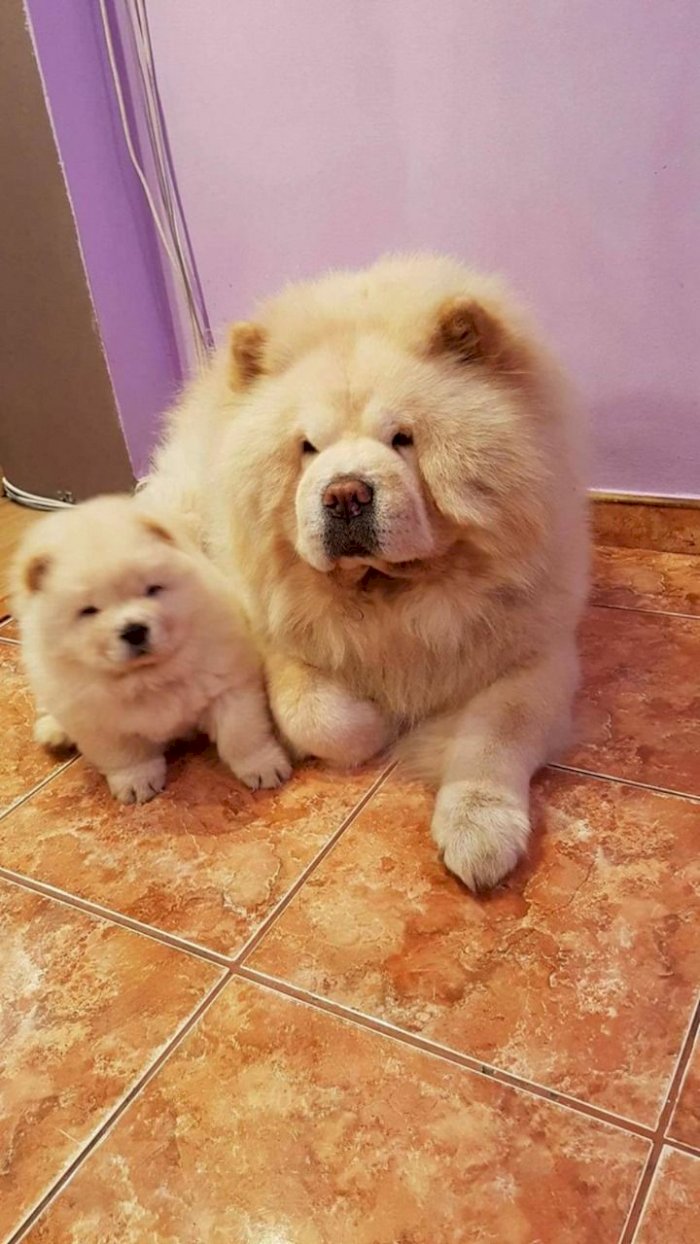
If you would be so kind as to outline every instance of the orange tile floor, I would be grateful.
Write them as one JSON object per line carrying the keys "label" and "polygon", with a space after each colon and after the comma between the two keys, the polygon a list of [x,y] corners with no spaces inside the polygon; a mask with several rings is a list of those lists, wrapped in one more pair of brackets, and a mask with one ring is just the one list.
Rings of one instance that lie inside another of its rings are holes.
{"label": "orange tile floor", "polygon": [[176,751],[165,795],[143,808],[119,808],[80,760],[52,761],[31,743],[31,710],[12,622],[0,623],[0,1238],[59,1244],[695,1244],[700,1237],[700,1051],[694,1052],[700,972],[700,559],[690,554],[604,546],[598,552],[592,605],[582,631],[585,677],[579,700],[579,744],[536,780],[533,791],[534,836],[530,856],[494,894],[476,899],[442,869],[428,835],[429,794],[379,765],[347,776],[307,766],[281,792],[252,794],[239,787],[205,747]]}

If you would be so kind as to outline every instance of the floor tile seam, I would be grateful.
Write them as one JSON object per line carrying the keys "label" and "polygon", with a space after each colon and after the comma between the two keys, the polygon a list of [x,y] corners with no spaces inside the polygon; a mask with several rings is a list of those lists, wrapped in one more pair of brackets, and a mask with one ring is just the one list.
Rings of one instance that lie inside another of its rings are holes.
{"label": "floor tile seam", "polygon": [[669,1134],[664,1137],[664,1142],[663,1147],[675,1150],[700,1161],[700,1144],[696,1146],[678,1139]]}
{"label": "floor tile seam", "polygon": [[[227,968],[239,961],[249,943],[257,935],[257,929],[240,950],[232,954],[223,953],[172,933],[103,904],[0,864],[0,878],[69,907],[146,937],[160,944],[222,967]],[[328,839],[307,868],[285,894],[260,927],[266,931],[275,913],[281,914],[280,905],[286,905],[318,864],[388,778],[395,766],[391,764],[380,774]],[[76,761],[72,757],[61,769],[51,775],[25,795],[3,815],[7,815]]]}
{"label": "floor tile seam", "polygon": [[633,1244],[637,1239],[644,1212],[649,1200],[658,1169],[659,1154],[653,1144],[650,1152],[640,1174],[634,1194],[630,1203],[626,1219],[619,1237],[618,1244]]}
{"label": "floor tile seam", "polygon": [[655,1137],[653,1128],[606,1109],[538,1083],[423,1036],[397,1026],[382,1018],[354,1010],[344,1004],[311,992],[282,979],[239,963],[232,967],[234,978],[246,980],[272,992],[301,1002],[316,1010],[348,1022],[360,1029],[384,1037],[410,1049],[425,1053],[451,1065],[473,1072],[482,1078],[523,1092],[542,1101],[547,1101],[580,1116],[614,1127],[628,1135],[632,1135],[651,1143]]}
{"label": "floor tile seam", "polygon": [[360,814],[364,811],[397,768],[397,761],[388,765],[365,792],[339,825],[328,837],[313,858],[267,916],[253,932],[243,945],[228,961],[233,965],[243,963],[270,931],[299,892],[326,858],[331,853]]}
{"label": "floor tile seam", "polygon": [[227,969],[231,966],[231,957],[173,934],[96,902],[82,897],[43,881],[0,865],[0,878],[69,908],[97,918],[109,924],[143,936],[157,943],[179,951],[199,960]]}
{"label": "floor tile seam", "polygon": [[65,761],[57,765],[40,781],[20,795],[0,813],[0,821],[5,820],[55,779],[59,777],[77,761],[78,756],[71,756]]}
{"label": "floor tile seam", "polygon": [[696,1038],[700,1029],[700,995],[696,997],[684,1035],[680,1043],[673,1071],[668,1082],[668,1087],[663,1104],[657,1119],[655,1131],[660,1140],[664,1141],[672,1124],[674,1113],[684,1085],[686,1075],[691,1064]]}
{"label": "floor tile seam", "polygon": [[676,1103],[687,1065],[691,1055],[700,1017],[700,1003],[696,1003],[693,1015],[680,1048],[675,1068],[655,1130],[651,1149],[634,1198],[629,1213],[619,1244],[634,1244],[647,1206],[649,1202],[656,1177],[661,1156],[666,1143],[666,1133],[671,1122]]}
{"label": "floor tile seam", "polygon": [[680,798],[693,803],[700,803],[700,795],[693,793],[653,784],[581,767],[557,762],[548,762],[543,769],[559,772],[567,773],[603,782],[608,782],[654,793]]}
{"label": "floor tile seam", "polygon": [[591,608],[604,609],[628,613],[641,614],[647,616],[658,616],[679,618],[696,622],[700,622],[700,615],[677,610],[663,609],[656,609],[640,606],[611,604],[591,598],[588,603]]}
{"label": "floor tile seam", "polygon": [[6,1244],[18,1244],[61,1194],[96,1149],[109,1134],[126,1112],[142,1094],[220,995],[231,979],[231,970],[224,970],[218,981],[211,987],[144,1072],[123,1096],[106,1119],[85,1144],[76,1156],[8,1238]]}

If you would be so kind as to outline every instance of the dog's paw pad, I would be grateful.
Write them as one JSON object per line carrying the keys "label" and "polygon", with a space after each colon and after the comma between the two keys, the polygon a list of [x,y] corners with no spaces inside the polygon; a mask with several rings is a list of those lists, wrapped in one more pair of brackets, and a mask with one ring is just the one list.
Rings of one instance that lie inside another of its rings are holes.
{"label": "dog's paw pad", "polygon": [[510,873],[525,850],[529,835],[529,818],[527,812],[509,793],[488,790],[465,783],[453,783],[439,792],[432,824],[432,834],[441,852],[445,866],[474,891],[491,889]]}
{"label": "dog's paw pad", "polygon": [[271,789],[278,787],[288,780],[292,772],[292,764],[284,751],[276,742],[271,742],[257,752],[231,766],[237,778],[252,790]]}
{"label": "dog's paw pad", "polygon": [[145,803],[152,799],[164,789],[166,776],[166,767],[164,758],[160,757],[153,761],[127,769],[120,770],[107,776],[109,788],[114,797],[123,804]]}
{"label": "dog's paw pad", "polygon": [[58,721],[49,714],[45,714],[35,721],[33,734],[36,742],[42,746],[54,750],[67,750],[73,748],[73,742],[63,729]]}

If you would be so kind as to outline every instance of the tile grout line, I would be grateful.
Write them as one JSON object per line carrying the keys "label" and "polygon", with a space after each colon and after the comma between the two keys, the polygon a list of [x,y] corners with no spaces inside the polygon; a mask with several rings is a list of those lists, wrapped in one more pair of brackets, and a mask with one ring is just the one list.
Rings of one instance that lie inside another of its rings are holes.
{"label": "tile grout line", "polygon": [[17,1244],[63,1191],[95,1149],[119,1121],[122,1116],[153,1079],[181,1044],[231,980],[232,974],[230,970],[225,972],[215,984],[205,995],[160,1053],[123,1097],[114,1109],[48,1191],[25,1217],[23,1221],[8,1238],[6,1244]]}
{"label": "tile grout line", "polygon": [[678,611],[658,609],[654,609],[643,607],[616,605],[590,599],[588,603],[590,607],[598,609],[605,609],[623,612],[654,616],[671,617],[684,619],[696,622],[700,622],[700,615]]}
{"label": "tile grout line", "polygon": [[249,982],[347,1022],[359,1028],[394,1041],[398,1044],[425,1053],[478,1075],[482,1078],[524,1092],[541,1100],[547,1101],[581,1116],[593,1119],[650,1142],[654,1136],[653,1129],[605,1109],[526,1079],[447,1046],[443,1046],[419,1034],[400,1028],[377,1016],[371,1016],[267,974],[241,963],[232,966],[233,977]]}
{"label": "tile grout line", "polygon": [[[0,878],[69,907],[146,937],[153,941],[228,969],[257,944],[257,934],[263,935],[332,847],[366,805],[396,766],[390,766],[382,772],[323,845],[321,849],[260,925],[235,954],[226,954],[164,930],[102,904],[1,865]],[[53,773],[13,806],[12,810],[39,790],[58,774]],[[75,762],[73,757],[59,772]]]}
{"label": "tile grout line", "polygon": [[674,1138],[670,1136],[666,1136],[664,1140],[664,1147],[676,1150],[686,1155],[700,1160],[700,1147],[692,1145]]}
{"label": "tile grout line", "polygon": [[697,993],[689,1021],[679,1047],[679,1051],[675,1062],[674,1069],[668,1082],[668,1087],[662,1108],[658,1116],[655,1130],[663,1126],[664,1115],[666,1119],[666,1125],[664,1129],[664,1140],[668,1139],[667,1128],[671,1125],[674,1112],[683,1089],[686,1074],[691,1064],[696,1037],[700,1031],[700,993]]}
{"label": "tile grout line", "polygon": [[556,762],[549,762],[542,768],[560,772],[573,774],[599,781],[609,782],[659,794],[672,796],[696,803],[700,803],[700,795],[660,786],[614,775]]}
{"label": "tile grout line", "polygon": [[337,844],[342,837],[396,769],[398,761],[387,766],[322,846],[294,883],[238,951],[228,960],[232,967],[243,962],[258,945],[283,913],[309,878]]}
{"label": "tile grout line", "polygon": [[178,936],[90,900],[63,890],[49,883],[38,880],[0,865],[0,878],[25,889],[39,894],[73,910],[77,910],[146,937],[150,940],[226,968],[231,966],[231,957]]}
{"label": "tile grout line", "polygon": [[659,1162],[666,1140],[667,1129],[670,1124],[688,1063],[692,1055],[696,1033],[700,1025],[700,1003],[697,1003],[694,1014],[684,1039],[664,1104],[659,1116],[652,1142],[652,1146],[636,1192],[631,1205],[626,1222],[619,1240],[619,1244],[634,1244],[658,1169]]}
{"label": "tile grout line", "polygon": [[5,819],[14,812],[51,782],[60,776],[77,761],[78,756],[71,756],[65,761],[51,770],[51,772],[38,783],[18,797],[0,813],[0,821]]}

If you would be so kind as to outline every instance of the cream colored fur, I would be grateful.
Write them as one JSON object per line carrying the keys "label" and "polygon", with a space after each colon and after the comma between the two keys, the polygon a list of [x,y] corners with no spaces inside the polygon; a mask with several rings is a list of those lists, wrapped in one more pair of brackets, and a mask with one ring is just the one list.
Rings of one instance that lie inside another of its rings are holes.
{"label": "cream colored fur", "polygon": [[[360,273],[339,273],[289,288],[261,308],[255,324],[234,326],[231,342],[173,412],[145,492],[153,501],[174,506],[186,516],[193,534],[235,584],[266,654],[270,699],[279,728],[298,754],[311,753],[338,764],[358,764],[400,736],[403,755],[439,787],[432,829],[447,865],[471,887],[491,886],[509,871],[527,844],[530,775],[563,741],[577,669],[574,635],[586,584],[586,539],[577,418],[558,370],[503,286],[448,259],[419,256],[387,259]],[[328,546],[323,505],[324,488],[347,476],[372,483],[378,547],[358,556],[334,557]]]}
{"label": "cream colored fur", "polygon": [[[49,748],[74,745],[105,775],[113,795],[123,802],[144,802],[159,792],[165,783],[165,745],[199,727],[215,739],[220,756],[249,787],[274,786],[290,774],[290,763],[272,734],[258,656],[226,580],[177,527],[177,521],[147,512],[139,502],[125,497],[104,497],[48,517],[32,528],[17,556],[15,571],[15,608],[20,621],[25,667],[39,707],[35,739]],[[148,650],[137,654],[122,637],[127,625],[148,626]]]}

